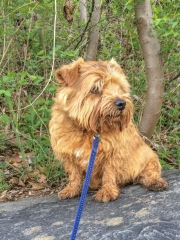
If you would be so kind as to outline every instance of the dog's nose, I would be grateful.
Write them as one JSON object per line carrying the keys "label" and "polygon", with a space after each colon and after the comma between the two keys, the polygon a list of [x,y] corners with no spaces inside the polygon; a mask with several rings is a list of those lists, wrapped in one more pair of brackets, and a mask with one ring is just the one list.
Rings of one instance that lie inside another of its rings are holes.
{"label": "dog's nose", "polygon": [[126,103],[123,99],[118,99],[114,102],[115,104],[119,110],[124,110]]}

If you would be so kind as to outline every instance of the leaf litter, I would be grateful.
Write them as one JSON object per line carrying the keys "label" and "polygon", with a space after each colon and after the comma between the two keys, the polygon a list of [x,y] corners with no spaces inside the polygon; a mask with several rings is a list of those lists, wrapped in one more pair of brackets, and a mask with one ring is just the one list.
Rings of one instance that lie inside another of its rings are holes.
{"label": "leaf litter", "polygon": [[[46,177],[44,167],[39,166],[39,169],[33,169],[32,164],[32,158],[35,153],[25,153],[25,158],[22,157],[21,153],[15,152],[9,158],[6,156],[1,156],[0,163],[4,162],[5,166],[3,170],[3,177],[8,184],[10,189],[5,189],[3,192],[0,188],[0,202],[13,201],[23,198],[27,198],[33,196],[43,196],[52,194],[58,192],[66,182],[66,179],[61,180],[61,184],[59,181],[49,184]],[[8,161],[4,159],[9,159]]]}

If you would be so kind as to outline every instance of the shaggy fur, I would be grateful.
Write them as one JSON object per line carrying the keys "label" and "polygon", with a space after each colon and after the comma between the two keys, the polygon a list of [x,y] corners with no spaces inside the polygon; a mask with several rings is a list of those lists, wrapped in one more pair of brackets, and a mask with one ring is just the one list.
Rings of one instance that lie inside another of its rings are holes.
{"label": "shaggy fur", "polygon": [[58,193],[60,199],[72,198],[80,194],[89,159],[94,134],[99,133],[101,138],[90,185],[91,189],[98,190],[94,197],[95,201],[106,202],[117,199],[120,193],[120,187],[130,183],[139,183],[152,190],[159,191],[164,190],[168,188],[168,184],[161,176],[161,167],[157,156],[148,145],[146,145],[138,133],[132,121],[133,113],[133,105],[130,96],[130,87],[122,70],[115,60],[107,61],[95,61],[85,62],[81,57],[78,60],[57,70],[56,74],[56,78],[61,87],[57,91],[54,105],[52,108],[52,115],[49,126],[51,138],[51,144],[55,155],[63,164],[65,170],[69,177],[68,185]]}

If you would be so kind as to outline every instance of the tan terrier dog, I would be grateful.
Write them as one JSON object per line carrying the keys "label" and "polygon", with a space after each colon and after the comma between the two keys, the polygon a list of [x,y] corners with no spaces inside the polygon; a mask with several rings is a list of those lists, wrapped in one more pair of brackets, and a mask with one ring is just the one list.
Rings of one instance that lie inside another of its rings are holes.
{"label": "tan terrier dog", "polygon": [[81,57],[78,60],[57,70],[56,77],[61,86],[57,91],[54,105],[52,108],[52,116],[49,126],[51,138],[51,144],[55,155],[63,164],[65,170],[69,177],[68,185],[58,193],[60,199],[72,198],[80,194],[91,151],[94,133],[100,134],[101,140],[98,151],[90,184],[91,189],[98,190],[94,197],[95,201],[106,202],[117,199],[120,193],[120,187],[130,183],[139,183],[152,190],[159,191],[164,190],[168,188],[168,184],[161,176],[161,168],[158,157],[152,150],[142,139],[138,133],[132,119],[133,115],[133,105],[130,96],[130,87],[122,70],[115,60],[107,61],[95,61],[85,62]]}

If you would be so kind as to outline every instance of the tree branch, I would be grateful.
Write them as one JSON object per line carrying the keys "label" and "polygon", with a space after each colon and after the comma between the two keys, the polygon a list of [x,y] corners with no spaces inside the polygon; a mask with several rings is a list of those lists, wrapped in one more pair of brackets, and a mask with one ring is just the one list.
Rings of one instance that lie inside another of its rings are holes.
{"label": "tree branch", "polygon": [[76,49],[78,47],[82,40],[84,36],[89,24],[90,24],[93,11],[94,11],[94,4],[95,6],[94,1],[96,0],[92,0],[92,8],[91,12],[89,16],[89,18],[83,31],[80,37],[80,39],[76,45],[74,49]]}
{"label": "tree branch", "polygon": [[162,60],[160,50],[160,45],[159,45],[155,30],[152,27],[153,22],[152,17],[152,12],[150,0],[145,0],[144,2],[140,2],[136,4],[135,9],[136,20],[137,24],[137,28],[141,47],[146,67],[147,79],[147,90],[146,103],[141,122],[139,126],[139,131],[148,138],[150,139],[155,128],[159,117],[161,112],[162,103],[164,90],[164,77]]}

